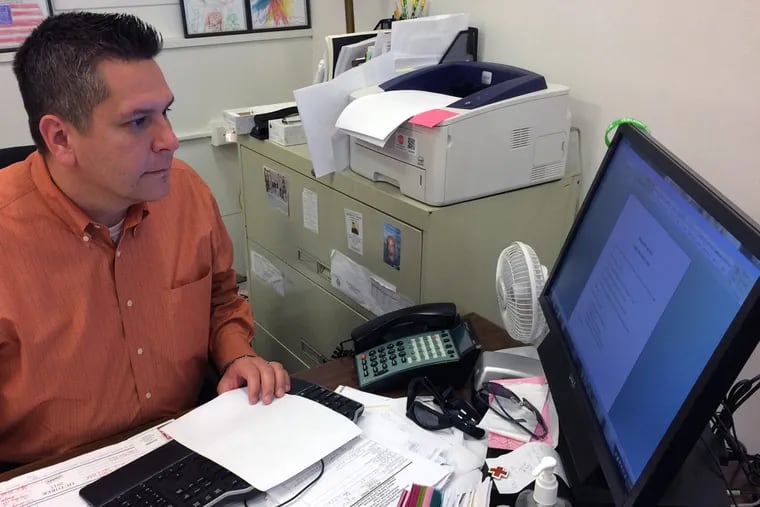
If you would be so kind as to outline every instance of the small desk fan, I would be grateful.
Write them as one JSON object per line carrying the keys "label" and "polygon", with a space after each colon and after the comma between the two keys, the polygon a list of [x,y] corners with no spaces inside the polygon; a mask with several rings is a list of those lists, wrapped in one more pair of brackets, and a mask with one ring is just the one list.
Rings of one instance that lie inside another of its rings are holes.
{"label": "small desk fan", "polygon": [[496,288],[499,310],[506,330],[512,338],[528,345],[524,347],[510,348],[494,352],[483,351],[475,370],[474,383],[477,389],[488,381],[506,378],[524,378],[544,375],[536,347],[547,333],[548,328],[537,299],[547,279],[547,269],[541,265],[535,251],[529,246],[520,242],[514,242],[502,251],[497,262],[496,277]]}
{"label": "small desk fan", "polygon": [[516,241],[502,251],[497,262],[496,277],[496,289],[499,308],[504,325],[506,330],[513,339],[531,345],[538,345],[542,341],[548,330],[546,322],[538,302],[538,298],[545,284],[547,277],[547,268],[541,264],[536,253],[529,245]]}

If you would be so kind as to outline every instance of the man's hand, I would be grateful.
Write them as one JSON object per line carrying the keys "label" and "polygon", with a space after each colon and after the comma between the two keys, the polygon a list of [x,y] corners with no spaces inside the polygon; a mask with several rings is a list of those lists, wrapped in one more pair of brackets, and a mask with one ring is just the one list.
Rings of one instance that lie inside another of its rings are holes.
{"label": "man's hand", "polygon": [[265,405],[271,403],[273,396],[281,397],[290,390],[290,380],[287,372],[279,362],[269,362],[260,357],[247,356],[239,358],[229,365],[218,384],[217,390],[219,394],[247,385],[249,401],[254,405],[260,398]]}

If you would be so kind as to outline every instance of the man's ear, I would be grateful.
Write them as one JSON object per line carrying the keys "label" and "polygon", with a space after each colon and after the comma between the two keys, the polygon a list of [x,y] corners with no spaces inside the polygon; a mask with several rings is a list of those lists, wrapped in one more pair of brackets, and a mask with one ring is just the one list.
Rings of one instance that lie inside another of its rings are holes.
{"label": "man's ear", "polygon": [[71,141],[71,135],[74,130],[73,125],[56,115],[52,114],[47,114],[42,117],[39,122],[39,130],[51,156],[58,164],[70,167],[76,165],[76,158]]}

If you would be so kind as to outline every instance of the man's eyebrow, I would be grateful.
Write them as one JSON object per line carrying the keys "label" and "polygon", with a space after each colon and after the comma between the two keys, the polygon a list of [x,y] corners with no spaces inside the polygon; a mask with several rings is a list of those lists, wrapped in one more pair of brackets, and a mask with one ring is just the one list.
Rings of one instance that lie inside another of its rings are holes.
{"label": "man's eyebrow", "polygon": [[[129,118],[137,116],[152,114],[158,110],[154,108],[138,108],[121,115],[125,118]],[[166,106],[160,109],[161,112],[163,112],[169,108],[174,102],[175,99],[172,95],[172,97],[166,105]]]}

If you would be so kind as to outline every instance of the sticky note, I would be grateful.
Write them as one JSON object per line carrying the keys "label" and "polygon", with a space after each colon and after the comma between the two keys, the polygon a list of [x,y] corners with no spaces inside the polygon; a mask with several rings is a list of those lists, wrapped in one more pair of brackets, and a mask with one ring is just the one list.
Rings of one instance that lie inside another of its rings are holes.
{"label": "sticky note", "polygon": [[433,109],[416,115],[409,120],[410,123],[432,128],[448,118],[458,115],[459,113],[443,109]]}

